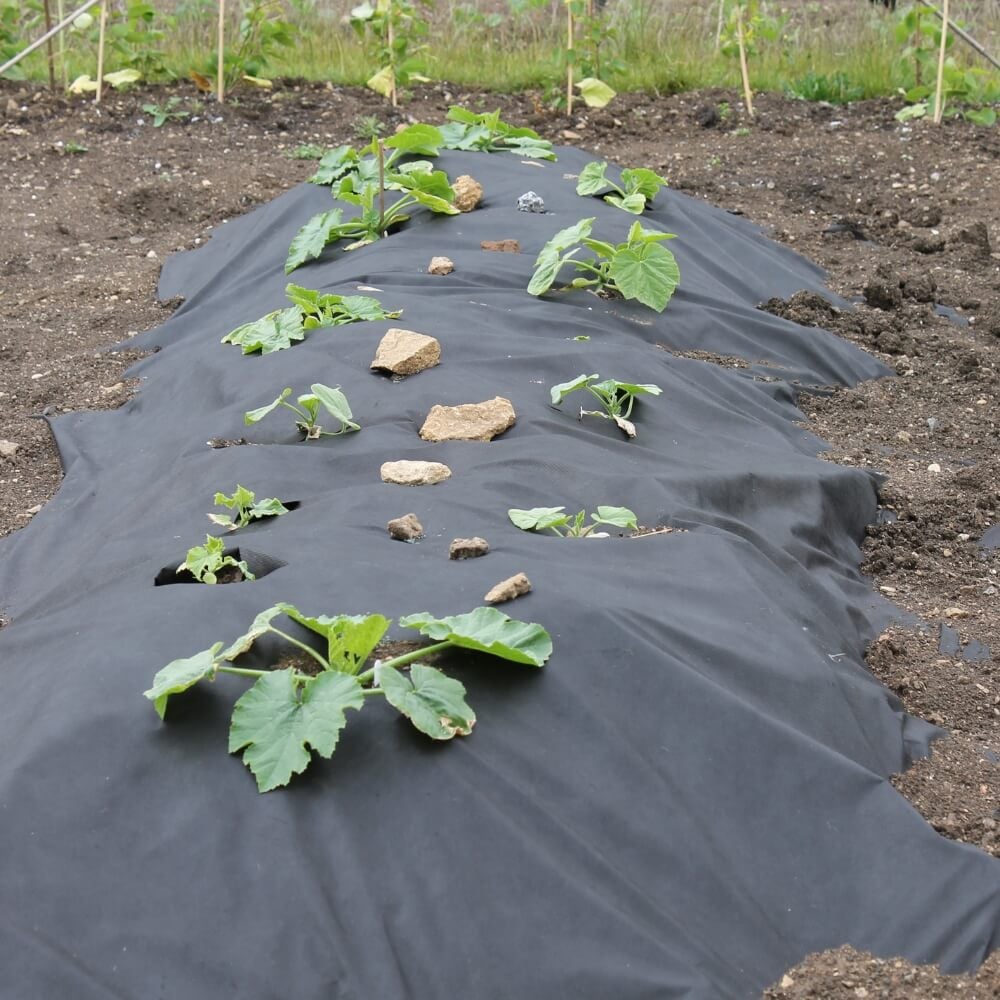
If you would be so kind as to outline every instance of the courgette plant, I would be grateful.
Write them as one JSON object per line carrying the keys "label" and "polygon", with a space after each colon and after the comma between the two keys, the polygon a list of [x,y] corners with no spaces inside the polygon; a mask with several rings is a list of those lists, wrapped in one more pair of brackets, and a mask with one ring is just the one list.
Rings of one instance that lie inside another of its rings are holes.
{"label": "courgette plant", "polygon": [[[254,685],[235,702],[229,733],[229,753],[243,752],[243,761],[254,775],[261,794],[284,785],[310,765],[313,750],[326,759],[332,755],[347,721],[346,710],[360,711],[371,697],[382,697],[421,732],[438,741],[470,734],[477,718],[465,699],[465,686],[439,669],[419,661],[448,649],[461,648],[540,668],[553,652],[550,636],[542,626],[511,619],[494,608],[480,607],[463,615],[441,618],[418,612],[399,619],[398,624],[433,640],[432,645],[367,665],[392,622],[381,614],[308,616],[289,603],[279,603],[257,614],[247,631],[227,646],[221,641],[189,657],[174,660],[158,671],[145,694],[163,720],[170,698],[203,681],[213,681],[222,673],[254,679]],[[233,666],[233,662],[267,634],[279,637],[309,659],[311,669],[251,669]],[[272,624],[281,614],[321,638],[324,648],[320,651]]]}
{"label": "courgette plant", "polygon": [[[360,430],[360,425],[355,422],[348,401],[339,387],[331,387],[321,384],[312,384],[310,393],[297,396],[298,406],[287,401],[293,390],[286,387],[273,402],[243,414],[245,425],[255,424],[280,406],[289,409],[297,415],[296,426],[305,434],[306,440],[316,440],[323,436],[338,436],[347,432]],[[318,420],[323,409],[341,425],[336,431],[325,430]]]}
{"label": "courgette plant", "polygon": [[[585,288],[605,297],[617,296],[638,301],[660,313],[664,310],[679,283],[680,275],[674,255],[660,243],[675,238],[673,234],[644,229],[638,220],[630,227],[626,241],[617,245],[589,237],[595,218],[587,218],[555,234],[545,245],[536,259],[534,272],[528,287],[528,293],[539,296],[551,289],[561,269],[569,263],[576,269],[577,275],[565,288]],[[576,255],[586,248],[595,255],[589,260],[577,260]]]}
{"label": "courgette plant", "polygon": [[633,511],[624,507],[598,506],[595,512],[591,513],[591,522],[586,521],[586,510],[581,510],[574,515],[566,514],[564,506],[526,509],[508,509],[508,516],[512,523],[521,530],[539,532],[550,531],[560,537],[574,538],[595,537],[607,537],[606,533],[594,533],[594,529],[602,525],[638,530],[637,518]]}
{"label": "courgette plant", "polygon": [[601,405],[601,410],[587,410],[582,407],[579,412],[579,420],[586,416],[596,416],[613,421],[630,439],[636,436],[636,428],[630,418],[636,397],[643,395],[659,396],[662,389],[654,384],[638,384],[622,382],[612,379],[601,380],[597,373],[590,375],[583,374],[570,381],[553,386],[550,391],[551,404],[558,407],[568,395],[576,391],[587,390]]}
{"label": "courgette plant", "polygon": [[287,298],[293,303],[291,307],[271,312],[258,320],[239,326],[222,338],[222,343],[239,345],[244,355],[259,352],[263,355],[289,348],[295,343],[304,339],[307,332],[314,329],[344,325],[353,322],[399,318],[403,311],[385,311],[377,299],[367,296],[354,295],[348,296],[326,293],[289,283],[285,290]]}
{"label": "courgette plant", "polygon": [[252,581],[256,578],[249,570],[246,562],[224,554],[225,545],[221,538],[206,535],[205,544],[188,550],[185,560],[177,568],[176,573],[186,572],[199,582],[207,584],[216,584],[221,571],[230,566],[240,572],[246,580]]}
{"label": "courgette plant", "polygon": [[213,513],[208,514],[209,519],[214,523],[232,531],[245,527],[255,520],[287,514],[290,510],[278,498],[266,498],[258,501],[254,492],[237,484],[231,496],[217,491],[214,497],[214,504],[228,508],[232,512],[230,516]]}
{"label": "courgette plant", "polygon": [[447,113],[448,123],[440,127],[443,147],[449,149],[486,152],[510,152],[525,158],[556,160],[551,142],[542,138],[531,128],[513,126],[501,120],[499,109],[493,112],[477,114],[460,107],[451,107]]}
{"label": "courgette plant", "polygon": [[576,193],[582,196],[598,195],[610,188],[612,191],[603,195],[603,200],[632,214],[640,216],[661,188],[667,185],[667,180],[648,168],[628,168],[621,171],[621,185],[617,185],[605,176],[609,163],[594,161],[584,167],[578,178]]}

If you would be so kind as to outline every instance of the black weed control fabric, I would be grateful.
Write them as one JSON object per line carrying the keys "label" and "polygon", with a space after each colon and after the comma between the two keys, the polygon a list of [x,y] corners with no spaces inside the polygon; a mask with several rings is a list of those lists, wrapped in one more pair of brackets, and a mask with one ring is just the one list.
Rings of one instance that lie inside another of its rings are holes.
{"label": "black weed control fabric", "polygon": [[[137,342],[163,349],[135,367],[143,388],[120,412],[63,415],[53,424],[67,474],[58,497],[1,548],[0,598],[11,621],[0,636],[0,995],[12,998],[207,1000],[623,1000],[751,997],[809,951],[844,944],[968,970],[1000,942],[1000,868],[982,852],[939,838],[886,781],[936,736],[868,675],[862,652],[887,612],[858,571],[858,543],[877,508],[874,476],[816,458],[823,444],[800,427],[792,384],[850,383],[887,374],[877,362],[826,332],[801,328],[754,309],[762,298],[822,287],[820,272],[737,218],[665,191],[644,223],[673,231],[683,284],[665,314],[579,292],[534,299],[525,292],[534,257],[548,236],[586,215],[596,215],[595,235],[622,239],[633,218],[575,192],[572,178],[591,157],[564,149],[557,164],[527,165],[510,155],[448,154],[439,161],[450,174],[473,173],[488,192],[482,209],[457,218],[417,217],[397,236],[348,254],[334,248],[292,277],[306,286],[347,293],[367,285],[401,320],[316,331],[294,348],[262,359],[218,342],[233,327],[284,305],[282,262],[294,231],[330,201],[326,189],[305,185],[221,229],[206,247],[168,262],[160,293],[187,297],[172,319]],[[242,633],[256,612],[283,599],[310,613],[456,614],[477,606],[493,583],[524,570],[535,590],[504,610],[550,629],[556,652],[543,670],[495,661],[451,663],[480,719],[470,738],[432,745],[381,703],[351,717],[336,753],[282,790],[260,796],[242,761],[225,753],[229,710],[247,682],[231,677],[174,699],[164,725],[141,694],[161,665]],[[243,548],[282,565],[252,584],[152,586],[155,575],[203,539],[214,492],[239,484],[302,506],[233,537]],[[521,533],[507,522],[507,508],[563,504],[570,510],[626,504],[647,524],[687,529],[655,537],[580,542]],[[547,387],[585,372],[661,385],[663,395],[636,408],[639,437],[629,444],[611,424],[550,408]],[[288,412],[244,429],[243,411],[316,381],[343,386],[363,431],[307,445],[296,437]],[[431,405],[482,401],[500,395],[512,400],[519,422],[494,443],[423,443],[416,433]],[[441,366],[399,382],[368,370],[378,339],[394,324],[438,337]],[[411,489],[380,483],[380,463],[398,459],[443,460],[455,473],[445,484]],[[389,540],[385,521],[413,510],[428,534],[413,546]],[[449,563],[449,540],[479,534],[493,546],[487,558]],[[670,350],[738,355],[761,367],[740,370],[676,356]],[[517,213],[514,200],[530,188],[545,198],[548,215]],[[482,252],[482,239],[520,239],[521,255]],[[455,260],[447,278],[425,273],[434,254]],[[206,441],[245,435],[251,445],[211,450]]]}

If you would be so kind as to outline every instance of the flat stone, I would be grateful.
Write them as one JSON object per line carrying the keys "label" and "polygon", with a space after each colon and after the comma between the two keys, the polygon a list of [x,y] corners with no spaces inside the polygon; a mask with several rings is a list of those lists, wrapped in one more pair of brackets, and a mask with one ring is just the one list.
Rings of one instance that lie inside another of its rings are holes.
{"label": "flat stone", "polygon": [[4,439],[0,439],[0,457],[13,461],[20,447],[19,443]]}
{"label": "flat stone", "polygon": [[433,442],[454,440],[489,441],[514,425],[516,417],[512,404],[506,398],[496,397],[488,401],[450,406],[436,405],[432,408],[419,432],[422,439]]}
{"label": "flat stone", "polygon": [[422,537],[424,533],[423,528],[416,515],[412,512],[391,520],[387,524],[388,533],[394,539],[409,542],[413,542]]}
{"label": "flat stone", "polygon": [[410,375],[439,364],[441,351],[439,342],[435,338],[409,330],[398,328],[390,328],[385,334],[378,345],[375,357],[370,366],[373,369],[386,370],[397,375]]}
{"label": "flat stone", "polygon": [[380,475],[383,482],[407,486],[434,485],[451,477],[451,471],[445,464],[434,462],[401,460],[393,462],[386,462],[381,466]]}
{"label": "flat stone", "polygon": [[460,175],[452,184],[452,188],[455,193],[454,204],[461,212],[469,212],[477,207],[483,196],[483,189],[481,184],[469,175]]}
{"label": "flat stone", "polygon": [[477,536],[470,538],[457,538],[452,541],[449,548],[449,558],[453,560],[460,560],[484,556],[489,553],[490,549],[489,543],[483,538]]}
{"label": "flat stone", "polygon": [[520,253],[520,248],[519,241],[514,239],[505,239],[501,240],[486,240],[481,242],[481,249],[485,251],[501,252]]}
{"label": "flat stone", "polygon": [[445,256],[434,256],[431,260],[427,270],[429,274],[436,275],[446,275],[451,273],[455,270],[455,266],[452,260]]}
{"label": "flat stone", "polygon": [[488,591],[484,598],[485,602],[493,604],[505,602],[527,594],[532,590],[532,586],[525,573],[518,573],[496,585]]}

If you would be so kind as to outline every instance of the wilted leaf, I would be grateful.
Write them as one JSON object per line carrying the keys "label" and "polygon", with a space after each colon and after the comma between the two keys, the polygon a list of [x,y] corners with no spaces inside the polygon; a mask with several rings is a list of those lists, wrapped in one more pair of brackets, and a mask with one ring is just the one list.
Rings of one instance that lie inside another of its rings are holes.
{"label": "wilted leaf", "polygon": [[366,86],[386,98],[390,98],[391,96],[394,84],[394,74],[391,66],[386,66],[371,77],[366,82]]}
{"label": "wilted leaf", "polygon": [[382,665],[378,672],[378,682],[388,702],[411,721],[418,730],[437,740],[448,740],[457,735],[469,735],[476,721],[475,713],[464,700],[466,690],[460,682],[429,666],[417,663],[412,666],[408,677],[395,668]]}
{"label": "wilted leaf", "polygon": [[597,78],[590,77],[579,80],[575,85],[580,91],[585,104],[589,107],[603,108],[616,96],[616,92],[609,86]]}

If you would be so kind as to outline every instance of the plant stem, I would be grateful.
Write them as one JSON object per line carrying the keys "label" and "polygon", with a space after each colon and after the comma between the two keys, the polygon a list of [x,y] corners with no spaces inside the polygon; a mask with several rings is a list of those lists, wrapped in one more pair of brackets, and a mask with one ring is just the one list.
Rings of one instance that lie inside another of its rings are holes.
{"label": "plant stem", "polygon": [[237,676],[248,677],[257,679],[272,671],[257,670],[245,668],[218,666],[216,671]]}
{"label": "plant stem", "polygon": [[[427,646],[385,661],[381,665],[398,668],[420,660],[424,656],[430,655],[455,645],[449,639],[441,642]],[[362,684],[374,678],[375,669],[374,667],[356,676],[358,680]]]}
{"label": "plant stem", "polygon": [[380,237],[385,235],[385,163],[384,144],[383,140],[379,139],[377,149],[379,176],[379,215],[378,232]]}
{"label": "plant stem", "polygon": [[323,656],[306,644],[298,640],[273,626],[269,626],[268,630],[288,641],[290,643],[298,647],[315,659],[321,666],[325,670],[329,670],[333,667]]}
{"label": "plant stem", "polygon": [[381,688],[364,688],[362,691],[363,696],[371,696],[384,695],[384,690]]}

